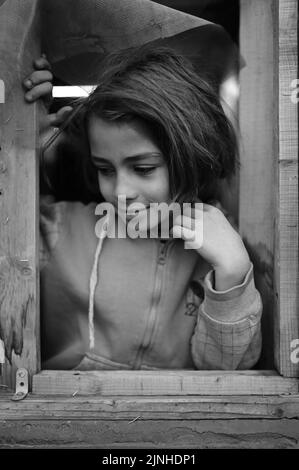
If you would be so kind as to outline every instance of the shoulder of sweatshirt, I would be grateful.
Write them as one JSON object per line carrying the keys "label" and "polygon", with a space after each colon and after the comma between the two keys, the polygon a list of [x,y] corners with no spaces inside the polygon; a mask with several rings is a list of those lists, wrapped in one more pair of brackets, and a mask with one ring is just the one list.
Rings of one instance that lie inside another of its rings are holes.
{"label": "shoulder of sweatshirt", "polygon": [[96,208],[96,203],[83,204],[82,202],[64,201],[55,201],[54,196],[40,196],[40,267],[42,268],[48,261],[50,253],[54,248],[61,234],[69,229],[72,225],[81,223],[87,220],[93,221],[95,206]]}

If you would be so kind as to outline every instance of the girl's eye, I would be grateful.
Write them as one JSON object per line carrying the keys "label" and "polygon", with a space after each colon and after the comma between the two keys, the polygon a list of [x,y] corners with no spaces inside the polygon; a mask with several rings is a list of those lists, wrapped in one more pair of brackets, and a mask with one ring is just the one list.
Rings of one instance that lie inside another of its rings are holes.
{"label": "girl's eye", "polygon": [[98,167],[97,169],[99,173],[100,173],[105,176],[110,176],[114,173],[114,169],[113,168],[105,167]]}
{"label": "girl's eye", "polygon": [[147,175],[153,172],[156,168],[155,166],[151,167],[147,166],[148,167],[141,167],[139,166],[134,168],[135,172],[142,175]]}

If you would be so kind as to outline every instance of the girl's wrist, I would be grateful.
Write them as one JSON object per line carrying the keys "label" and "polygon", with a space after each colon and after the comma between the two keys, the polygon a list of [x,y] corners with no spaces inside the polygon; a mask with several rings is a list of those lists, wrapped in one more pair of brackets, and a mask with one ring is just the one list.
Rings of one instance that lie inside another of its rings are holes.
{"label": "girl's wrist", "polygon": [[250,262],[249,258],[245,261],[239,262],[237,266],[227,265],[219,266],[214,268],[215,276],[214,274],[215,284],[215,290],[224,291],[236,286],[242,284],[250,267]]}

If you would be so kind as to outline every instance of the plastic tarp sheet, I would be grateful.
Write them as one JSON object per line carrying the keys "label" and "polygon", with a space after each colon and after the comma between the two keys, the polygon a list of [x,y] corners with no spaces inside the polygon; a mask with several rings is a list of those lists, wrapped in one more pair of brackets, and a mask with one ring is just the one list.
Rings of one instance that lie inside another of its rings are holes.
{"label": "plastic tarp sheet", "polygon": [[190,58],[203,74],[210,76],[215,82],[219,82],[233,69],[237,69],[239,65],[239,56],[237,48],[223,28],[205,20],[147,0],[41,0],[43,49],[52,65],[55,76],[64,82],[70,84],[94,84],[97,69],[104,55],[110,52],[125,49],[152,42],[166,46],[173,47]]}

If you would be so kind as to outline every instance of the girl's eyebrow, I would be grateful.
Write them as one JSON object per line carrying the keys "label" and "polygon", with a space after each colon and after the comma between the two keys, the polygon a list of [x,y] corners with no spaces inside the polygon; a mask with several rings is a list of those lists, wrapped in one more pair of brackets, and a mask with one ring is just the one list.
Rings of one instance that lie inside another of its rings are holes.
{"label": "girl's eyebrow", "polygon": [[[124,158],[125,161],[132,161],[134,162],[147,159],[147,158],[152,157],[162,158],[162,154],[157,152],[148,152],[144,153],[130,156]],[[99,162],[110,162],[109,159],[104,158],[99,156],[93,155],[91,155],[92,160],[95,160]]]}

